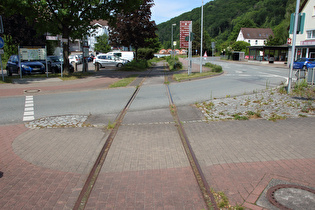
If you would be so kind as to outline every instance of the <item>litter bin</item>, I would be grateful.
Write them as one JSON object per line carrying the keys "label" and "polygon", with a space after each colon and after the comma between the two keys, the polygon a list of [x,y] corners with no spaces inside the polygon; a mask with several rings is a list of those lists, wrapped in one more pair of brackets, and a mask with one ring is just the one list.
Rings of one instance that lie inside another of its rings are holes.
{"label": "litter bin", "polygon": [[235,60],[237,60],[238,62],[239,58],[239,53],[238,52],[234,52],[232,55],[232,59]]}
{"label": "litter bin", "polygon": [[269,63],[274,63],[274,57],[270,57],[269,59]]}

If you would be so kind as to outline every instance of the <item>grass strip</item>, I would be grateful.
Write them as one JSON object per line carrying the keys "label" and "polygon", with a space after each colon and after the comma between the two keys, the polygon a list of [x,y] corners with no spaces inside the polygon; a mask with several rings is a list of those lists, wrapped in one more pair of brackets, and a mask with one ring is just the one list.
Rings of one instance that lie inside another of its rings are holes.
{"label": "grass strip", "polygon": [[138,75],[131,75],[131,76],[120,80],[110,85],[110,88],[125,87],[135,80],[136,79]]}
{"label": "grass strip", "polygon": [[186,74],[175,74],[173,75],[173,79],[179,82],[185,80],[187,80],[197,78],[203,77],[216,75],[220,73],[212,72],[208,71],[210,72],[196,73],[191,73],[190,75]]}

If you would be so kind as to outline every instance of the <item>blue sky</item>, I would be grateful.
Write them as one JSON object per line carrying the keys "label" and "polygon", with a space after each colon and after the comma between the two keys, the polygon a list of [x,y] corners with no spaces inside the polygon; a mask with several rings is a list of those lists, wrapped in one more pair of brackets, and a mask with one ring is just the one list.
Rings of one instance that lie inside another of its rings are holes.
{"label": "blue sky", "polygon": [[[190,11],[195,8],[197,7],[201,7],[202,3],[202,0],[154,0],[155,5],[151,8],[151,10],[152,14],[151,19],[155,21],[157,25],[161,23],[169,20],[174,17],[178,16],[183,13]],[[205,4],[212,0],[204,0],[204,4]]]}

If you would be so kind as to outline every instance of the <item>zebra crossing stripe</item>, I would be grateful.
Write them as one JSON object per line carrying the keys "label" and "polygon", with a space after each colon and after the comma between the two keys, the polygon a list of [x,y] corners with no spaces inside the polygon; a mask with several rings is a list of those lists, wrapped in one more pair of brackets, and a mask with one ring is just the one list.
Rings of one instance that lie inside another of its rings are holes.
{"label": "zebra crossing stripe", "polygon": [[26,96],[25,99],[25,106],[24,110],[23,121],[31,121],[35,119],[34,116],[34,100],[33,96]]}

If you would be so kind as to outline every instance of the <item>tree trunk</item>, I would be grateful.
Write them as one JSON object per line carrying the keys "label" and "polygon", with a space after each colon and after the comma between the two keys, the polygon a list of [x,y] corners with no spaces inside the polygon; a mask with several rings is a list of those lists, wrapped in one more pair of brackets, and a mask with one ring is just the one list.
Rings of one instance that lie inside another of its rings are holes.
{"label": "tree trunk", "polygon": [[67,39],[67,43],[66,41],[63,45],[63,51],[64,67],[64,72],[70,74],[74,72],[70,71],[69,64],[69,42],[70,44],[69,37],[69,29],[67,27],[63,27],[63,32],[62,37],[66,39]]}

